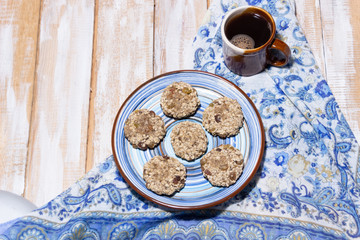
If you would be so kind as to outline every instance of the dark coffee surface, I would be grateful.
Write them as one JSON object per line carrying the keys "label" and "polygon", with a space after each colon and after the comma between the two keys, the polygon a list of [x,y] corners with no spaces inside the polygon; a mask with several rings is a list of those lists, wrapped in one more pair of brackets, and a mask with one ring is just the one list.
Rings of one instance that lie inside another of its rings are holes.
{"label": "dark coffee surface", "polygon": [[255,42],[254,48],[257,48],[263,45],[268,41],[271,36],[271,25],[264,16],[260,15],[260,13],[255,10],[245,10],[244,12],[233,18],[229,20],[225,27],[225,33],[226,37],[230,40],[237,34],[245,34],[251,37]]}

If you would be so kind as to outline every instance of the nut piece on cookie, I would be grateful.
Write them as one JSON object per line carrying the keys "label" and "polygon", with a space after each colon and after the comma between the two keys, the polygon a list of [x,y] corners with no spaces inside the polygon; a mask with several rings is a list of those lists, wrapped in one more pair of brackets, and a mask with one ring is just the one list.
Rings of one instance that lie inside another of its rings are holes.
{"label": "nut piece on cookie", "polygon": [[226,97],[222,97],[215,100],[204,110],[203,115],[203,125],[205,129],[213,135],[222,138],[226,138],[238,134],[239,130],[243,124],[243,119],[244,119],[242,110],[240,104],[236,100]]}
{"label": "nut piece on cookie", "polygon": [[156,115],[154,111],[151,111],[147,109],[138,109],[131,113],[128,118],[125,122],[124,131],[125,136],[134,148],[139,148],[137,149],[145,150],[149,148],[153,148],[158,145],[165,135],[166,133],[165,126],[164,122],[160,116]]}
{"label": "nut piece on cookie", "polygon": [[200,105],[200,101],[197,95],[197,91],[190,84],[183,82],[174,82],[165,88],[161,96],[160,105],[165,115],[177,119],[185,118],[194,114]]}
{"label": "nut piece on cookie", "polygon": [[162,195],[172,195],[176,192],[181,190],[184,187],[186,179],[186,169],[184,165],[180,163],[177,159],[171,157],[165,156],[156,156],[144,164],[143,177],[146,183],[146,187],[157,194]]}
{"label": "nut piece on cookie", "polygon": [[200,157],[205,153],[207,149],[208,141],[206,134],[201,125],[194,122],[188,121],[183,121],[176,125],[172,131],[170,135],[171,139],[171,143],[175,153],[177,156],[189,161],[193,160]]}
{"label": "nut piece on cookie", "polygon": [[235,183],[242,173],[244,165],[244,160],[242,155],[239,149],[237,149],[230,145],[221,145],[213,149],[208,153],[200,160],[201,168],[204,177],[208,179],[210,183],[214,186],[227,187]]}

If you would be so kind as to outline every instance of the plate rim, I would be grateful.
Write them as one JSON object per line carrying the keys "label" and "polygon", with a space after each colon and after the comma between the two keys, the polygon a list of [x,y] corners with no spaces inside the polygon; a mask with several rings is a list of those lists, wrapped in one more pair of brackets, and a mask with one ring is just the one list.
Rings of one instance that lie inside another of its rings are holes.
{"label": "plate rim", "polygon": [[[176,71],[171,71],[160,74],[149,79],[137,87],[129,94],[121,105],[118,111],[114,120],[112,129],[111,138],[112,151],[116,166],[119,171],[121,175],[129,186],[139,194],[146,199],[161,206],[179,210],[197,210],[204,209],[218,205],[231,199],[245,188],[250,182],[254,177],[256,173],[259,168],[264,154],[265,148],[265,133],[263,124],[259,113],[254,103],[242,89],[232,82],[225,78],[212,73],[207,72],[199,70],[174,70]],[[254,168],[242,186],[241,186],[233,192],[225,197],[213,202],[205,204],[194,206],[184,206],[166,203],[162,201],[153,198],[141,191],[128,179],[126,175],[123,171],[119,163],[116,152],[115,147],[115,135],[116,127],[120,114],[127,103],[132,96],[143,87],[151,82],[168,75],[178,74],[179,73],[199,73],[212,76],[228,83],[234,87],[244,96],[254,110],[260,126],[261,138],[261,142],[260,153]]]}

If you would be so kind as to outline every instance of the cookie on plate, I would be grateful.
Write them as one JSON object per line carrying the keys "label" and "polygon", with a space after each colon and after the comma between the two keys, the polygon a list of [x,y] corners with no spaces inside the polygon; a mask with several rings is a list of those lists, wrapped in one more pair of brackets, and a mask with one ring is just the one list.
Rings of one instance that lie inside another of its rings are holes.
{"label": "cookie on plate", "polygon": [[187,117],[193,115],[196,111],[200,105],[200,101],[197,95],[197,91],[190,84],[183,82],[174,82],[165,88],[161,96],[160,105],[165,115],[174,118],[179,119]]}
{"label": "cookie on plate", "polygon": [[171,143],[175,153],[177,156],[189,161],[193,160],[200,157],[205,153],[207,149],[208,141],[206,134],[201,125],[194,122],[188,121],[183,121],[176,125],[173,129],[170,135],[171,139]]}
{"label": "cookie on plate", "polygon": [[125,137],[127,138],[134,148],[139,148],[137,149],[145,150],[149,148],[153,148],[158,145],[165,135],[166,131],[164,122],[160,116],[156,115],[154,111],[151,111],[147,109],[138,109],[131,113],[128,118],[125,122],[124,131]]}
{"label": "cookie on plate", "polygon": [[180,163],[177,159],[171,157],[165,156],[156,156],[144,164],[143,177],[146,183],[146,187],[157,194],[162,195],[171,195],[180,190],[184,187],[186,179],[186,169],[184,165]]}
{"label": "cookie on plate", "polygon": [[208,179],[210,183],[214,186],[227,187],[235,183],[242,173],[244,165],[244,160],[242,155],[239,149],[237,149],[230,145],[222,145],[213,149],[208,153],[200,160],[201,168],[204,177]]}
{"label": "cookie on plate", "polygon": [[239,131],[243,124],[243,119],[244,119],[242,110],[240,104],[236,100],[226,97],[222,97],[215,100],[204,110],[203,115],[203,125],[205,129],[213,135],[221,138],[225,138],[236,135]]}

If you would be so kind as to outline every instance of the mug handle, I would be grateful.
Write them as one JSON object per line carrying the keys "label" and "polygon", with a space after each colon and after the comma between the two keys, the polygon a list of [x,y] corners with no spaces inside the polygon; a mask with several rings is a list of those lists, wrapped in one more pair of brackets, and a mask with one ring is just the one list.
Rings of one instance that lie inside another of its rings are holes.
{"label": "mug handle", "polygon": [[291,53],[289,46],[284,42],[278,39],[275,39],[271,46],[270,46],[268,50],[268,54],[267,59],[268,63],[274,66],[280,67],[286,65],[290,59]]}

